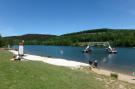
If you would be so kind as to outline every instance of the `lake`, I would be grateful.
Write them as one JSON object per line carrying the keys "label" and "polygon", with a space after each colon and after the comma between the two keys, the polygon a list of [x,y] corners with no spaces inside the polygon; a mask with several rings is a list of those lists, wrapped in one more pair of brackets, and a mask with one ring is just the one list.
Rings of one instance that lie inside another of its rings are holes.
{"label": "lake", "polygon": [[[132,74],[132,72],[135,72],[135,48],[117,48],[118,53],[116,54],[110,54],[105,51],[105,48],[98,47],[94,47],[91,49],[93,49],[92,53],[82,53],[82,50],[86,47],[81,47],[65,46],[52,46],[36,45],[28,45],[24,46],[24,53],[29,54],[37,55],[42,56],[50,57],[61,58],[69,60],[77,61],[81,62],[88,63],[89,60],[98,60],[99,64],[99,67],[102,68],[106,69],[123,73],[128,74]],[[13,48],[18,48],[18,46],[13,46]]]}

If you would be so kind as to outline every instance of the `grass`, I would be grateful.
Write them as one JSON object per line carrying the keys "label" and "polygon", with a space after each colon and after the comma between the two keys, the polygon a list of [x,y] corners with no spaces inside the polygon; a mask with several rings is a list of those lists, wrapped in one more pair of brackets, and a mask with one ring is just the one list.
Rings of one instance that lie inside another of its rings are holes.
{"label": "grass", "polygon": [[[108,88],[108,86],[113,86],[114,84],[112,83],[106,87],[106,83],[107,84],[104,80],[106,80],[110,81],[108,77],[103,76],[94,74],[95,73],[89,73],[79,70],[74,70],[67,68],[55,66],[47,64],[41,62],[25,61],[11,61],[12,55],[10,52],[2,50],[1,52],[0,50],[0,89],[111,89],[111,87]],[[123,83],[121,84],[126,84],[126,87],[130,87],[129,89],[134,89],[134,87],[132,88],[129,86],[133,86],[130,84],[121,82]],[[121,89],[119,88],[113,88],[116,89]],[[119,80],[118,82],[120,82]],[[127,89],[129,88],[125,88]]]}

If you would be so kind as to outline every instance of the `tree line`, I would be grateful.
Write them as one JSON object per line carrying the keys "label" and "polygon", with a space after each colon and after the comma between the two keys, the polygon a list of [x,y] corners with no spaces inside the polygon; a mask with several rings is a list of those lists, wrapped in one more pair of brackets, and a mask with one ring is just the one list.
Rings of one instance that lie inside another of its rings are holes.
{"label": "tree line", "polygon": [[115,46],[130,47],[135,47],[135,30],[129,30],[125,29],[127,30],[121,29],[123,30],[119,29],[116,30],[112,29],[98,29],[96,30],[89,30],[75,33],[67,34],[57,37],[49,39],[42,44],[44,44],[53,45],[51,44],[56,45],[71,45],[75,46],[78,45],[79,47],[79,43],[82,42],[105,42],[107,41],[111,43],[111,45]]}
{"label": "tree line", "polygon": [[135,30],[127,29],[96,29],[92,30],[88,30],[74,33],[66,34],[59,36],[54,36],[50,35],[46,37],[45,38],[42,34],[42,37],[38,35],[38,36],[35,37],[35,34],[33,37],[32,33],[29,38],[28,34],[26,38],[25,36],[23,37],[18,37],[20,38],[16,37],[15,38],[13,37],[3,38],[4,40],[5,45],[8,44],[14,45],[19,43],[21,40],[25,40],[25,44],[28,45],[64,45],[79,46],[79,43],[82,42],[104,42],[108,41],[112,44],[111,45],[115,46],[130,47],[135,47]]}
{"label": "tree line", "polygon": [[0,34],[0,48],[2,45],[2,38]]}
{"label": "tree line", "polygon": [[4,40],[0,34],[0,47],[2,47],[6,45]]}

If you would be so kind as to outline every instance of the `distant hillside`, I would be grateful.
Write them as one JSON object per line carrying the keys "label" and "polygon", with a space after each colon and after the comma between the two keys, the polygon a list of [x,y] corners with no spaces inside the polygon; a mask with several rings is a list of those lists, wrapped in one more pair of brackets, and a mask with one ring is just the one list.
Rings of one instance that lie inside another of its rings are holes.
{"label": "distant hillside", "polygon": [[122,46],[131,47],[135,47],[135,30],[131,29],[111,29],[104,28],[100,29],[86,30],[78,32],[77,32],[66,34],[60,36],[52,35],[35,34],[28,34],[20,36],[4,37],[5,43],[8,44],[18,44],[20,40],[25,40],[25,44],[28,45],[67,45],[78,46],[81,44],[79,43],[90,42],[103,42],[108,41],[112,44],[110,45],[117,46]]}
{"label": "distant hillside", "polygon": [[43,40],[47,39],[51,37],[56,37],[56,35],[52,35],[38,34],[24,34],[26,35],[16,36],[4,37],[4,38],[8,39],[12,39],[25,40],[30,40],[39,39],[43,39]]}
{"label": "distant hillside", "polygon": [[7,41],[5,42],[12,44],[10,43],[15,44],[23,40],[24,40],[26,44],[40,44],[39,40],[40,42],[41,40],[41,42],[53,37],[56,37],[56,35],[52,35],[40,34],[27,34],[19,36],[14,36],[4,37],[3,39]]}
{"label": "distant hillside", "polygon": [[113,29],[105,28],[101,28],[99,29],[95,29],[85,30],[83,31],[70,33],[61,35],[62,36],[76,35],[83,34],[91,34],[100,33],[114,31],[129,31],[133,30],[131,31],[135,30],[135,29]]}
{"label": "distant hillside", "polygon": [[97,29],[85,30],[83,31],[70,33],[61,35],[62,36],[74,35],[83,34],[92,34],[102,32],[107,32],[115,29],[111,29],[103,28],[101,29]]}
{"label": "distant hillside", "polygon": [[[66,45],[72,44],[73,45],[80,45],[80,43],[85,42],[104,42],[108,41],[112,44],[110,45],[116,46],[131,47],[135,47],[135,29],[111,29],[103,28],[101,29],[96,29],[86,30],[78,32],[72,33],[61,35],[61,37],[57,38],[60,40],[57,40],[57,43],[55,40],[54,44],[58,45],[58,43],[62,43],[61,44],[65,42]],[[48,42],[49,44],[49,41]]]}

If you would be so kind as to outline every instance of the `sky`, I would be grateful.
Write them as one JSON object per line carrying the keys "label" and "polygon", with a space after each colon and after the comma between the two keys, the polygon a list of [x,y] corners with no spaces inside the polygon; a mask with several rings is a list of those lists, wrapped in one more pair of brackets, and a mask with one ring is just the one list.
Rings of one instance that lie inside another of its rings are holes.
{"label": "sky", "polygon": [[0,0],[0,34],[3,36],[24,35],[22,34],[50,34],[59,35],[67,33],[75,32],[84,30],[100,28],[113,28],[117,29],[118,28],[131,29],[135,29],[135,0]]}

